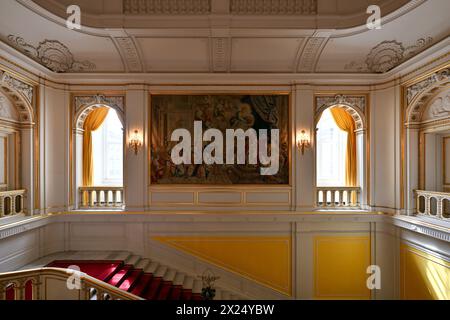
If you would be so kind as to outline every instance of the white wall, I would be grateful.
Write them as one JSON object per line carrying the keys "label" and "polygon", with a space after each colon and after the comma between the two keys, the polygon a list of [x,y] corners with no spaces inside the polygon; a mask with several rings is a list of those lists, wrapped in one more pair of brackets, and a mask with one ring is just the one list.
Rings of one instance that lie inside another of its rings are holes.
{"label": "white wall", "polygon": [[69,136],[70,132],[69,119],[69,105],[70,107],[69,93],[64,90],[41,86],[42,94],[42,101],[40,113],[40,143],[41,156],[40,160],[41,170],[41,209],[47,212],[52,212],[64,210],[68,206],[69,186],[69,164],[68,160],[69,150]]}
{"label": "white wall", "polygon": [[400,113],[400,98],[397,87],[378,90],[372,93],[371,106],[371,141],[370,145],[371,159],[371,205],[382,210],[393,211],[400,209]]}

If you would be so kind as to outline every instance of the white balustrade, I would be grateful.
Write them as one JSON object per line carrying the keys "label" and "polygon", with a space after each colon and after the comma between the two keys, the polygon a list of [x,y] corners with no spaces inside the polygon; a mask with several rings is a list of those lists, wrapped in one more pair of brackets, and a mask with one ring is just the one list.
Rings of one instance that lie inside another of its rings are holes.
{"label": "white balustrade", "polygon": [[123,197],[123,187],[99,187],[80,187],[79,190],[80,198],[80,202],[79,207],[82,209],[89,209],[122,208],[124,204]]}
{"label": "white balustrade", "polygon": [[361,195],[361,187],[316,187],[317,196],[316,205],[320,208],[329,208],[352,209],[358,209],[361,207],[361,203],[360,199]]}
{"label": "white balustrade", "polygon": [[[144,300],[139,297],[96,279],[84,273],[66,269],[54,268],[43,268],[23,271],[0,274],[0,300],[5,300],[8,298],[12,300],[48,300],[52,299],[75,300]],[[31,289],[27,293],[27,286]]]}
{"label": "white balustrade", "polygon": [[450,193],[429,191],[420,190],[416,190],[415,193],[416,197],[417,209],[417,215],[431,217],[447,221],[450,221]]}
{"label": "white balustrade", "polygon": [[0,218],[12,216],[24,213],[24,204],[25,190],[15,190],[11,191],[0,191]]}

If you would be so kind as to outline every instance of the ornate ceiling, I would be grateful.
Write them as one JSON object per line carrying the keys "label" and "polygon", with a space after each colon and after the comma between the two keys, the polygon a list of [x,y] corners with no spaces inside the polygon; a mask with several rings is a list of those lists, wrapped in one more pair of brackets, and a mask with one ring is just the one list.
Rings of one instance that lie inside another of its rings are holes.
{"label": "ornate ceiling", "polygon": [[[450,0],[420,0],[406,1],[384,0],[358,1],[336,0],[175,0],[171,1],[153,0],[34,0],[1,0],[0,5],[0,40],[53,72],[64,73],[207,73],[211,72],[262,73],[385,73],[431,47],[449,38],[450,30]],[[65,27],[66,5],[78,3],[82,9],[82,30],[70,30]],[[383,14],[382,30],[369,30],[365,24],[367,18],[366,9],[369,4],[380,4]]]}

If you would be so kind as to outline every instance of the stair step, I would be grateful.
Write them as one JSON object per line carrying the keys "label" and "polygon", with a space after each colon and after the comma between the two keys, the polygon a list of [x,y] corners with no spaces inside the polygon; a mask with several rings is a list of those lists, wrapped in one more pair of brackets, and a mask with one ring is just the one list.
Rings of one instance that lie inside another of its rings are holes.
{"label": "stair step", "polygon": [[177,272],[175,277],[173,281],[173,284],[176,286],[182,286],[184,282],[184,280],[186,276],[185,274],[181,273],[179,273]]}
{"label": "stair step", "polygon": [[168,297],[172,289],[172,282],[170,281],[163,281],[160,288],[158,295],[157,300],[167,300]]}
{"label": "stair step", "polygon": [[193,294],[197,294],[201,293],[203,286],[203,284],[201,280],[194,280],[193,287],[192,285],[192,290]]}
{"label": "stair step", "polygon": [[126,291],[131,291],[133,288],[137,283],[139,279],[142,275],[143,274],[143,270],[141,269],[132,269],[127,276],[122,282],[120,286],[119,285],[119,289]]}
{"label": "stair step", "polygon": [[137,283],[134,287],[131,292],[132,293],[138,296],[142,296],[142,295],[149,285],[153,278],[153,275],[148,273],[144,273],[139,279]]}
{"label": "stair step", "polygon": [[183,289],[181,295],[181,300],[182,300],[186,301],[191,300],[192,296],[192,291],[189,289]]}
{"label": "stair step", "polygon": [[163,278],[165,280],[163,281],[168,281],[173,282],[175,278],[177,273],[176,270],[170,269],[169,268]]}
{"label": "stair step", "polygon": [[[101,255],[97,252],[79,253],[81,254],[72,253],[71,256],[81,258],[80,260],[55,260],[47,265],[49,267],[66,268],[72,265],[80,267],[81,271],[98,279],[148,300],[182,300],[187,301],[202,300],[201,291],[202,293],[203,282],[197,277],[187,275],[148,259],[142,259],[137,255],[133,255],[124,251],[118,251]],[[220,289],[216,289],[216,293],[215,300],[240,300],[241,296],[224,291]],[[84,260],[83,258],[97,258],[105,257],[106,260]]]}
{"label": "stair step", "polygon": [[186,289],[188,289],[192,291],[193,286],[194,282],[194,278],[189,276],[188,276],[186,277],[185,278],[183,284],[183,288]]}
{"label": "stair step", "polygon": [[147,288],[146,292],[144,294],[144,298],[148,300],[155,300],[158,295],[162,282],[163,281],[162,278],[155,277],[154,276],[152,280]]}
{"label": "stair step", "polygon": [[135,267],[135,268],[144,270],[149,266],[151,262],[150,259],[140,259],[138,263],[134,265]]}
{"label": "stair step", "polygon": [[130,265],[124,265],[121,269],[116,272],[108,282],[110,284],[114,286],[119,287],[126,278],[131,271],[133,267]]}
{"label": "stair step", "polygon": [[101,261],[79,260],[70,260],[72,261],[64,260],[56,260],[45,266],[47,267],[51,267],[68,269],[71,266],[76,266],[83,272],[99,280],[107,282],[123,265],[121,261]]}
{"label": "stair step", "polygon": [[136,266],[137,264],[141,259],[141,257],[137,255],[132,255],[128,257],[125,261],[126,264],[130,264],[131,265]]}
{"label": "stair step", "polygon": [[130,256],[130,253],[128,252],[122,251],[118,251],[110,254],[107,259],[115,260],[119,260],[124,261]]}
{"label": "stair step", "polygon": [[164,277],[166,274],[168,270],[168,267],[166,266],[162,266],[158,267],[158,268],[154,274],[155,278],[156,277],[164,278]]}
{"label": "stair step", "polygon": [[182,291],[183,289],[181,285],[174,285],[172,288],[169,298],[169,300],[180,300],[181,298]]}
{"label": "stair step", "polygon": [[151,262],[149,266],[145,269],[143,270],[147,273],[150,273],[155,274],[155,273],[159,266],[159,263],[155,262]]}

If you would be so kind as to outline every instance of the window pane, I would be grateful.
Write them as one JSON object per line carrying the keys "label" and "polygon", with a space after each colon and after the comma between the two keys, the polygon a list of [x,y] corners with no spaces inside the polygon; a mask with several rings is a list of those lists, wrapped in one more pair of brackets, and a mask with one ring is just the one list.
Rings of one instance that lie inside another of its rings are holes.
{"label": "window pane", "polygon": [[317,127],[317,186],[345,186],[345,165],[347,141],[347,133],[339,128],[336,124],[329,109],[326,109],[323,113]]}
{"label": "window pane", "polygon": [[121,122],[116,112],[112,109],[110,109],[109,113],[101,127],[92,134],[93,138],[94,171],[94,186],[123,186],[123,130]]}

